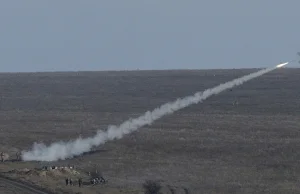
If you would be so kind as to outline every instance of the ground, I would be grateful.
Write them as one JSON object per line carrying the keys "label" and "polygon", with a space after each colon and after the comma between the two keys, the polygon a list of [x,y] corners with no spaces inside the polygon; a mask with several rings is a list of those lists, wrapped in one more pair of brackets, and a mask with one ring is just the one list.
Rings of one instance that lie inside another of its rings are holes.
{"label": "ground", "polygon": [[[146,126],[122,139],[109,142],[96,148],[91,152],[82,156],[54,163],[10,161],[0,164],[0,171],[5,172],[16,169],[31,169],[49,165],[74,165],[84,173],[92,168],[98,168],[109,182],[105,185],[87,186],[80,189],[76,186],[72,188],[64,186],[64,177],[32,175],[24,176],[17,173],[5,173],[14,178],[21,179],[59,193],[65,191],[87,193],[143,193],[142,184],[148,179],[160,180],[166,194],[171,188],[182,194],[186,188],[191,193],[299,193],[300,189],[298,182],[300,175],[300,168],[298,164],[300,157],[300,123],[299,119],[300,107],[299,69],[286,68],[273,71],[233,89],[212,97],[203,102],[162,118],[150,126]],[[105,130],[109,124],[119,124],[131,117],[135,117],[162,104],[194,93],[258,70],[259,69],[233,69],[231,70],[191,70],[145,71],[95,72],[0,74],[0,134],[2,138],[0,145],[2,150],[10,154],[13,160],[17,151],[31,148],[33,142],[51,143],[56,141],[73,139],[81,135],[85,137],[94,135],[99,128]]]}

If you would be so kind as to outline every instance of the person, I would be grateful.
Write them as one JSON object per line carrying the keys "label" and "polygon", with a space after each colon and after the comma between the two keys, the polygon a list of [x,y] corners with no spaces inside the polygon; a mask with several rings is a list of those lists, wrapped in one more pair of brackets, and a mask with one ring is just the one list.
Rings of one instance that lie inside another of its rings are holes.
{"label": "person", "polygon": [[67,186],[69,182],[68,178],[67,177],[65,180],[66,184]]}
{"label": "person", "polygon": [[80,177],[78,180],[79,187],[81,187],[82,183],[82,179]]}
{"label": "person", "polygon": [[1,162],[4,162],[4,153],[2,151],[0,155],[1,157]]}
{"label": "person", "polygon": [[70,185],[74,185],[73,184],[71,177],[69,181]]}

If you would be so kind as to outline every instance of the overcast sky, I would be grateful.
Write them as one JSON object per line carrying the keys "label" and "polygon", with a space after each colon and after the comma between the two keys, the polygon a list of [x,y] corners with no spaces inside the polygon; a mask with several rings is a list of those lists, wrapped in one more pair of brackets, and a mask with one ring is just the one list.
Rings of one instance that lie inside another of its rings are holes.
{"label": "overcast sky", "polygon": [[[297,58],[296,52],[300,50],[300,0],[253,0],[249,1],[235,0],[0,0],[0,72],[37,71],[102,70],[155,69],[176,69],[189,68],[196,69],[219,68],[239,68],[266,67]],[[297,62],[290,65],[296,68]]]}

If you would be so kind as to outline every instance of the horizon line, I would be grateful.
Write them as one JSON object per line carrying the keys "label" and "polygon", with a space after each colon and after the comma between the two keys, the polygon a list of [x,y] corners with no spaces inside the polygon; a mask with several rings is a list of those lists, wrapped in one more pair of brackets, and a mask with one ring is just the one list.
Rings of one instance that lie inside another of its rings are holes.
{"label": "horizon line", "polygon": [[[184,68],[164,69],[128,69],[112,70],[114,69],[108,70],[110,69],[104,70],[56,70],[50,71],[52,70],[38,71],[0,71],[0,74],[13,74],[40,73],[74,73],[87,72],[85,73],[92,72],[126,72],[145,71],[188,71],[215,70],[245,70],[256,69],[260,69],[269,68],[267,67],[242,67],[240,68],[205,68],[201,69],[189,68]],[[283,68],[293,69],[297,69],[300,67],[292,67],[288,66]]]}

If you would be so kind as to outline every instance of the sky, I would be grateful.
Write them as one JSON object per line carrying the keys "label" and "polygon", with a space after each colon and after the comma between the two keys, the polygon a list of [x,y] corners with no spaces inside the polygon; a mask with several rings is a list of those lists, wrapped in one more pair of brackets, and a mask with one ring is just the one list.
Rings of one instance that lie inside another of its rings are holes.
{"label": "sky", "polygon": [[[204,69],[227,68],[257,68],[273,66],[280,63],[300,58],[296,54],[300,49],[300,19],[300,0],[253,0],[249,1],[233,0],[110,0],[0,0],[0,72],[70,71],[130,70],[143,69]],[[299,63],[290,63],[290,67],[299,67]]]}

